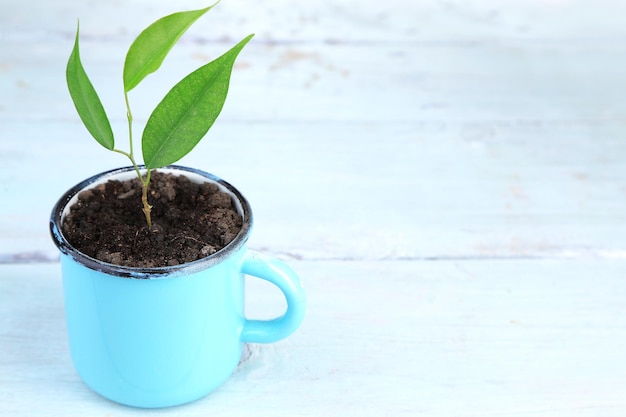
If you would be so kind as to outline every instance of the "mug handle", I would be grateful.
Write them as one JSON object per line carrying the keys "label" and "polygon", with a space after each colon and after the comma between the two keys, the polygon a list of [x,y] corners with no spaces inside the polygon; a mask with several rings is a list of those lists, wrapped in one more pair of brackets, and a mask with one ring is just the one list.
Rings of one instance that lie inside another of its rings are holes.
{"label": "mug handle", "polygon": [[300,325],[304,317],[306,301],[304,289],[301,284],[298,276],[286,263],[250,250],[245,253],[241,269],[242,273],[263,279],[277,286],[283,293],[287,302],[287,310],[282,316],[269,320],[245,320],[241,336],[242,342],[255,343],[269,343],[278,341],[292,334]]}

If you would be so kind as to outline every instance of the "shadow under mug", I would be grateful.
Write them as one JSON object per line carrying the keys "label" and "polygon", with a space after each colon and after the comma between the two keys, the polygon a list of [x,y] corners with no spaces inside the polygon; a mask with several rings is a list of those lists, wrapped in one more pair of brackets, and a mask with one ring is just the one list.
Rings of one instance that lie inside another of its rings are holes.
{"label": "shadow under mug", "polygon": [[[78,374],[89,387],[104,397],[129,406],[152,408],[180,405],[203,397],[218,387],[232,374],[240,360],[244,343],[268,343],[277,341],[293,333],[304,319],[305,295],[297,274],[285,263],[249,250],[245,246],[252,228],[252,213],[248,202],[232,185],[210,174],[186,167],[171,166],[159,170],[176,175],[185,175],[195,182],[213,182],[232,196],[234,204],[243,218],[243,226],[236,238],[223,249],[208,257],[187,264],[156,268],[133,268],[105,263],[89,257],[73,248],[63,236],[61,222],[80,192],[112,179],[125,180],[137,175],[132,167],[113,170],[89,178],[67,191],[53,208],[50,223],[52,238],[60,251],[67,327],[71,357]],[[244,314],[245,274],[266,280],[277,286],[285,296],[287,308],[283,316],[270,320],[248,320]]]}

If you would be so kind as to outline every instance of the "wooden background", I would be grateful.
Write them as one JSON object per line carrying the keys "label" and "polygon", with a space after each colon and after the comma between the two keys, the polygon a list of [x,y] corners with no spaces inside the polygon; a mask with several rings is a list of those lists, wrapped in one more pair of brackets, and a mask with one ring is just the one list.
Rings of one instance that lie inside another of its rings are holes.
{"label": "wooden background", "polygon": [[[0,0],[0,415],[129,416],[133,415],[333,416],[622,416],[626,415],[626,30],[622,1],[543,0],[353,1],[224,0],[191,28],[159,71],[129,95],[139,126],[160,98],[181,77],[251,33],[257,34],[240,55],[224,111],[204,141],[180,163],[215,173],[238,187],[252,203],[256,224],[249,247],[287,260],[300,274],[308,292],[308,314],[300,330],[288,339],[272,345],[251,345],[251,356],[222,388],[203,400],[175,409],[151,411],[129,409],[101,399],[82,384],[70,364],[65,332],[58,254],[48,235],[48,213],[62,192],[88,176],[127,163],[120,155],[108,153],[88,137],[73,108],[65,84],[65,66],[80,17],[82,60],[110,115],[121,147],[125,141],[125,116],[121,80],[123,57],[133,38],[149,23],[170,12],[207,6],[199,1],[112,0],[107,2]],[[247,309],[250,317],[269,317],[283,311],[281,296],[271,286],[249,279]]]}

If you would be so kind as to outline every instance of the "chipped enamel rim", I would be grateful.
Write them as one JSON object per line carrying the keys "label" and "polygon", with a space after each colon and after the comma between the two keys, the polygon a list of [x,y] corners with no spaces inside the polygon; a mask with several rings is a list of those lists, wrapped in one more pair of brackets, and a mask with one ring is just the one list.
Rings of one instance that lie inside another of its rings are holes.
{"label": "chipped enamel rim", "polygon": [[253,221],[251,208],[248,202],[238,190],[229,183],[214,175],[197,169],[172,165],[157,170],[161,172],[187,176],[192,181],[197,183],[206,182],[215,183],[222,191],[231,195],[236,208],[243,219],[243,224],[241,229],[234,239],[226,246],[217,252],[199,260],[179,265],[149,268],[142,268],[123,266],[104,262],[86,255],[75,248],[67,241],[62,232],[62,221],[72,205],[77,201],[79,192],[95,187],[112,179],[123,181],[135,177],[136,173],[133,167],[127,167],[115,169],[98,174],[83,181],[71,188],[60,198],[53,208],[50,219],[50,231],[54,242],[60,251],[85,267],[111,275],[127,278],[144,279],[171,278],[189,275],[206,269],[221,262],[240,250],[245,244],[249,237]]}

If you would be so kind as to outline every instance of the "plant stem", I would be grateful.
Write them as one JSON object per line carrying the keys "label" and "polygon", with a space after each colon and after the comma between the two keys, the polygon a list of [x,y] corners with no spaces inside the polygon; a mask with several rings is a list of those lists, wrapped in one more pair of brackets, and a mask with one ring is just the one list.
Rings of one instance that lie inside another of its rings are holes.
{"label": "plant stem", "polygon": [[129,146],[129,151],[126,155],[131,161],[140,180],[144,183],[142,176],[134,158],[133,137],[132,123],[133,119],[132,113],[131,111],[127,93],[125,90],[124,95],[127,111],[128,126]]}
{"label": "plant stem", "polygon": [[153,228],[152,227],[151,216],[151,212],[152,206],[148,202],[147,196],[149,183],[150,181],[151,170],[148,168],[146,175],[146,179],[142,181],[142,196],[143,210],[149,229]]}
{"label": "plant stem", "polygon": [[133,137],[132,124],[133,118],[129,103],[128,94],[125,90],[124,92],[125,104],[126,104],[127,112],[128,125],[129,143],[129,150],[130,158],[134,161],[133,141]]}
{"label": "plant stem", "polygon": [[135,161],[133,157],[130,153],[117,149],[113,149],[112,151],[123,155],[127,157],[131,162],[138,176],[142,183],[144,182],[138,166]]}
{"label": "plant stem", "polygon": [[151,212],[152,206],[148,203],[148,199],[147,197],[148,193],[151,174],[151,170],[147,168],[145,178],[141,173],[138,166],[135,161],[133,156],[129,153],[118,149],[113,149],[113,153],[114,152],[121,154],[127,157],[131,162],[142,185],[142,200],[143,206],[142,210],[145,216],[148,225],[148,229],[152,227],[151,216]]}
{"label": "plant stem", "polygon": [[151,211],[152,207],[148,202],[148,191],[150,182],[151,172],[150,168],[146,168],[145,180],[134,158],[132,124],[133,118],[130,107],[127,93],[125,90],[124,94],[127,112],[129,139],[129,153],[121,150],[115,149],[113,151],[121,154],[127,157],[131,162],[142,185],[142,198],[143,208],[142,210],[145,216],[149,230],[152,226],[151,217]]}

